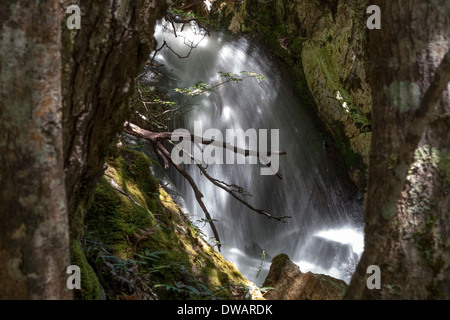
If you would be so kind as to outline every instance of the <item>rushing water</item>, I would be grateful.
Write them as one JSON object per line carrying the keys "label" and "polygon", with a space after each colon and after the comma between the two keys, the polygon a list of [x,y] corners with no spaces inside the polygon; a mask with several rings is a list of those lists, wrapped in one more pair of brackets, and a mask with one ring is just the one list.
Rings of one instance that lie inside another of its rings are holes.
{"label": "rushing water", "polygon": [[[202,40],[186,59],[180,59],[166,48],[158,53],[156,60],[165,66],[168,76],[160,82],[168,88],[183,88],[192,86],[199,81],[214,84],[222,81],[218,72],[230,72],[238,74],[242,71],[251,71],[266,76],[266,81],[249,78],[238,84],[227,84],[219,87],[214,91],[191,100],[192,110],[184,114],[177,125],[194,132],[193,121],[201,121],[204,130],[211,128],[218,128],[225,134],[225,129],[279,129],[280,149],[288,153],[280,158],[280,170],[283,175],[282,181],[275,176],[264,176],[260,174],[260,165],[212,165],[208,167],[208,173],[218,179],[241,186],[253,196],[245,199],[258,208],[264,209],[274,215],[293,217],[284,224],[258,215],[215,186],[204,177],[195,165],[185,165],[185,169],[193,178],[204,195],[204,202],[214,219],[222,242],[222,254],[234,263],[247,278],[261,286],[270,266],[270,258],[281,253],[287,253],[291,260],[298,264],[302,272],[324,273],[344,280],[348,283],[363,249],[363,234],[362,205],[345,188],[334,163],[327,157],[323,145],[308,116],[302,109],[302,102],[295,97],[292,85],[286,73],[262,51],[245,39],[224,33],[216,33]],[[188,52],[183,36],[193,36],[187,25],[182,33],[179,29],[177,39],[159,24],[155,35],[160,42],[165,38],[172,49],[182,55]],[[178,188],[185,196],[192,221],[205,217],[198,205],[189,184],[175,172],[172,177]],[[259,273],[262,260],[261,249],[268,254]],[[187,99],[172,91],[172,99]],[[211,238],[212,233],[207,224],[203,231]],[[195,43],[202,38],[197,36]]]}

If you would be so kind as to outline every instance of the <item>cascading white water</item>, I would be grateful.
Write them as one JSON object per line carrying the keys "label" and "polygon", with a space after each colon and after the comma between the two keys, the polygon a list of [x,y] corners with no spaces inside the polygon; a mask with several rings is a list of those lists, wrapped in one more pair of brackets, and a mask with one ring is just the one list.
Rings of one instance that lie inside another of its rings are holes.
{"label": "cascading white water", "polygon": [[[184,165],[185,170],[193,177],[204,196],[204,202],[213,217],[223,244],[222,255],[235,263],[244,276],[261,286],[270,266],[269,258],[285,252],[302,270],[328,274],[348,282],[363,250],[362,204],[352,198],[344,187],[335,165],[326,155],[323,145],[300,101],[295,96],[287,74],[263,52],[244,38],[222,33],[214,33],[202,40],[186,59],[181,59],[169,50],[161,50],[156,57],[157,62],[164,64],[169,76],[167,88],[189,88],[199,81],[214,84],[221,81],[219,72],[230,72],[238,74],[242,71],[251,71],[265,76],[267,80],[261,83],[252,77],[238,84],[228,84],[218,87],[215,91],[198,97],[192,101],[194,108],[183,116],[178,124],[194,133],[193,121],[201,121],[204,130],[211,128],[218,128],[225,134],[225,129],[280,129],[280,149],[288,153],[280,158],[280,169],[284,180],[280,180],[275,176],[261,176],[259,165],[210,165],[207,170],[214,177],[240,186],[253,195],[248,202],[277,216],[292,216],[286,223],[281,223],[256,214],[207,180],[195,165]],[[188,26],[177,32],[177,39],[160,24],[156,29],[155,35],[161,44],[164,38],[173,50],[184,56],[187,52],[184,36],[192,40],[193,34]],[[204,217],[187,182],[174,172],[173,180],[185,198],[193,221]],[[260,273],[262,248],[268,254]],[[173,99],[184,100],[170,90]],[[212,236],[208,226],[203,229],[208,236]],[[203,37],[197,35],[196,43]],[[242,140],[240,147],[246,147]]]}

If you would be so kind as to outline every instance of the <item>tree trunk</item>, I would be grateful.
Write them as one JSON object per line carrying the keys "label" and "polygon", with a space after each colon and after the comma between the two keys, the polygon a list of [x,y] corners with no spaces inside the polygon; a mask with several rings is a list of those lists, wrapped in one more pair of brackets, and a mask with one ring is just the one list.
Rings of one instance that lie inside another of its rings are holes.
{"label": "tree trunk", "polygon": [[[62,54],[62,80],[64,131],[64,165],[66,173],[66,189],[68,197],[68,203],[71,239],[79,239],[82,234],[84,213],[89,205],[90,198],[104,170],[104,160],[112,143],[117,140],[118,135],[123,129],[123,124],[127,117],[129,98],[134,88],[134,80],[156,44],[153,37],[155,23],[165,12],[167,6],[166,1],[161,0],[111,1],[63,0],[61,8],[63,49]],[[81,10],[81,28],[72,30],[64,27],[69,16],[65,12],[69,5],[78,5]]]}
{"label": "tree trunk", "polygon": [[[433,93],[434,84],[438,82],[434,74],[450,47],[450,4],[447,0],[421,1],[379,0],[372,3],[381,7],[381,30],[369,30],[370,78],[373,96],[373,130],[369,174],[369,182],[366,205],[366,231],[365,250],[351,283],[346,299],[362,298],[405,299],[450,298],[450,252],[448,244],[450,237],[450,203],[449,190],[450,172],[449,168],[450,152],[450,97],[447,84],[441,85],[442,89]],[[369,265],[378,265],[381,270],[381,290],[366,288],[367,270]],[[442,82],[446,73],[440,72]],[[436,107],[433,101],[439,102]]]}
{"label": "tree trunk", "polygon": [[[54,299],[71,298],[72,294],[66,287],[66,269],[70,265],[69,250],[69,239],[80,239],[83,228],[83,214],[88,208],[89,200],[99,178],[103,173],[104,160],[111,145],[122,130],[122,125],[126,118],[128,99],[133,89],[134,80],[155,44],[153,36],[155,22],[164,14],[167,4],[164,0],[109,1],[65,0],[57,1],[45,0],[36,2],[3,0],[0,6],[0,167],[0,282],[0,298],[19,299]],[[65,23],[72,13],[66,14],[69,5],[77,5],[81,10],[81,29],[69,29]]]}
{"label": "tree trunk", "polygon": [[71,298],[71,293],[66,287],[66,269],[69,265],[69,240],[66,197],[64,185],[62,129],[62,115],[60,81],[61,81],[59,0],[35,1],[7,1],[0,3],[0,168],[0,299],[62,299]]}

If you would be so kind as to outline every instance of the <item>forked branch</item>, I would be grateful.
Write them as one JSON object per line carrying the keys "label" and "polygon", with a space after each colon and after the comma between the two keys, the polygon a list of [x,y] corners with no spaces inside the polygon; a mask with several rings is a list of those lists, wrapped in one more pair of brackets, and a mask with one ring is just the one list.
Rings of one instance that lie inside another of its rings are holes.
{"label": "forked branch", "polygon": [[[142,138],[150,142],[153,148],[166,169],[171,165],[187,180],[194,192],[197,201],[205,215],[216,239],[218,246],[220,252],[220,239],[212,218],[202,199],[204,195],[201,192],[192,177],[178,164],[173,161],[170,153],[163,144],[164,141],[176,148],[177,147],[171,140],[173,132],[151,132],[131,123],[127,122],[124,125],[124,132],[137,137]],[[283,222],[290,216],[274,216],[263,210],[256,208],[244,199],[244,197],[250,195],[244,191],[242,187],[219,180],[212,177],[201,164],[196,164],[204,176],[216,186],[224,190],[231,195],[237,200],[253,211],[268,218]],[[208,145],[214,145],[246,156],[257,156],[255,157],[269,156],[273,154],[281,155],[285,155],[285,152],[269,152],[261,154],[257,151],[235,147],[230,144],[225,142],[207,139],[188,134],[180,137],[189,139],[193,142]],[[194,157],[185,150],[182,150],[194,160]],[[277,175],[281,180],[281,175],[277,171]]]}
{"label": "forked branch", "polygon": [[[256,213],[266,216],[267,218],[276,220],[282,222],[286,222],[286,219],[291,218],[290,216],[274,216],[261,209],[258,209],[254,207],[243,198],[243,197],[251,195],[249,193],[245,192],[243,188],[234,184],[229,184],[223,181],[217,179],[211,176],[207,171],[205,167],[200,164],[196,164],[197,166],[205,177],[216,186],[222,189],[228,193],[240,202]],[[190,158],[195,161],[195,157],[183,149],[183,153],[184,152],[189,155]],[[175,148],[177,146],[171,142],[171,143]]]}

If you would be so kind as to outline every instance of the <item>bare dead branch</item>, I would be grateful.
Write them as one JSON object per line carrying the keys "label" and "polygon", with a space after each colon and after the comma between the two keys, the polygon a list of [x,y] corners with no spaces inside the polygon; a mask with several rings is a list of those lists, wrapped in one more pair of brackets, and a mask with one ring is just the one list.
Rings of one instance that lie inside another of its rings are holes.
{"label": "bare dead branch", "polygon": [[160,48],[155,49],[152,57],[150,60],[150,65],[153,65],[153,62],[155,58],[157,53],[161,51],[167,44],[167,43],[164,38],[164,40],[163,43]]}
{"label": "bare dead branch", "polygon": [[164,163],[164,167],[166,170],[169,166],[169,163],[187,180],[194,192],[196,199],[203,211],[207,219],[215,237],[218,244],[218,249],[220,252],[220,239],[216,228],[210,215],[210,214],[202,200],[203,195],[198,188],[191,176],[185,172],[181,166],[172,161],[171,155],[167,149],[162,145],[161,140],[169,140],[173,133],[169,132],[164,132],[160,133],[156,132],[151,132],[147,130],[141,128],[131,123],[127,122],[124,126],[124,132],[145,139],[149,141],[157,154]]}
{"label": "bare dead branch", "polygon": [[260,158],[265,157],[269,157],[273,155],[286,155],[286,151],[269,151],[262,153],[258,151],[247,149],[242,148],[231,145],[230,143],[218,140],[205,139],[205,138],[194,135],[179,135],[180,137],[190,139],[194,143],[200,143],[206,145],[211,145],[228,150],[233,151],[234,153],[242,155],[246,157],[253,156]]}
{"label": "bare dead branch", "polygon": [[[165,168],[169,168],[169,163],[187,180],[194,192],[196,199],[204,213],[212,230],[218,244],[218,249],[220,252],[220,239],[217,230],[209,213],[202,199],[204,195],[201,192],[192,177],[179,165],[173,161],[170,153],[161,142],[166,141],[176,148],[176,146],[171,140],[173,132],[151,132],[127,121],[124,125],[124,132],[144,139],[150,142],[158,156],[163,162]],[[250,195],[244,191],[242,187],[213,178],[202,165],[197,164],[198,168],[201,170],[205,177],[218,187],[226,191],[237,200],[255,212],[268,218],[283,222],[290,217],[286,216],[277,217],[272,215],[261,209],[255,208],[242,197]],[[195,143],[201,143],[207,145],[214,145],[247,156],[253,156],[262,157],[263,155],[256,151],[235,147],[225,142],[207,139],[189,134],[179,137],[189,139]],[[283,155],[287,152],[268,152],[265,156],[269,156],[273,154]],[[193,156],[189,154],[186,150],[182,150],[187,152],[191,158],[195,160]]]}
{"label": "bare dead branch", "polygon": [[175,32],[175,28],[174,23],[182,24],[184,29],[184,25],[187,23],[195,22],[199,28],[199,29],[203,29],[208,36],[210,35],[208,28],[203,24],[201,23],[197,17],[187,18],[182,18],[173,14],[169,11],[166,15],[166,20],[170,22]]}
{"label": "bare dead branch", "polygon": [[[263,215],[270,219],[273,219],[278,221],[285,222],[286,219],[291,218],[290,216],[282,216],[280,217],[274,216],[261,209],[258,209],[254,207],[249,203],[238,195],[247,196],[252,195],[242,189],[243,188],[234,184],[229,184],[225,182],[212,177],[207,171],[205,167],[200,164],[196,164],[197,166],[206,178],[215,185],[228,193],[240,202],[256,213]],[[195,161],[194,156],[190,154],[190,153],[183,149],[183,151],[187,153],[191,159]],[[175,148],[177,146],[171,142],[170,142]]]}
{"label": "bare dead branch", "polygon": [[185,4],[187,5],[182,6],[178,9],[183,10],[184,10],[199,4],[202,4],[203,1],[201,0],[197,0],[190,4]]}
{"label": "bare dead branch", "polygon": [[208,174],[207,170],[201,165],[197,163],[197,166],[201,171],[205,177],[215,185],[220,188],[224,190],[240,202],[256,213],[266,216],[267,218],[276,220],[282,222],[286,222],[286,219],[291,218],[290,216],[274,216],[265,211],[261,209],[258,209],[254,207],[249,203],[237,194],[242,194],[242,188],[235,185],[231,186],[238,189],[233,190],[228,187],[229,185],[224,182],[214,178]]}
{"label": "bare dead branch", "polygon": [[[234,146],[227,142],[216,140],[207,139],[195,135],[185,134],[187,135],[179,134],[177,135],[183,139],[188,139],[195,143],[200,143],[206,145],[211,145],[228,150],[232,151],[237,154],[242,155],[246,157],[253,156],[258,158],[267,160],[266,158],[270,157],[273,155],[286,155],[286,152],[282,151],[269,151],[261,153],[258,151],[247,149],[242,148]],[[143,129],[136,125],[128,122],[124,123],[124,131],[129,134],[143,138],[149,141],[154,144],[158,141],[170,141],[174,133],[170,132],[153,132]],[[276,176],[281,180],[282,176],[280,172],[275,172]],[[270,167],[270,163],[267,163],[266,166]]]}
{"label": "bare dead branch", "polygon": [[195,197],[197,201],[205,215],[212,230],[218,246],[218,251],[220,252],[221,245],[219,235],[212,218],[210,214],[202,200],[204,195],[201,193],[196,184],[190,175],[184,171],[182,167],[174,162],[172,160],[171,156],[168,151],[164,148],[165,149],[161,151],[164,155],[171,163],[182,176],[187,180],[194,192]]}

